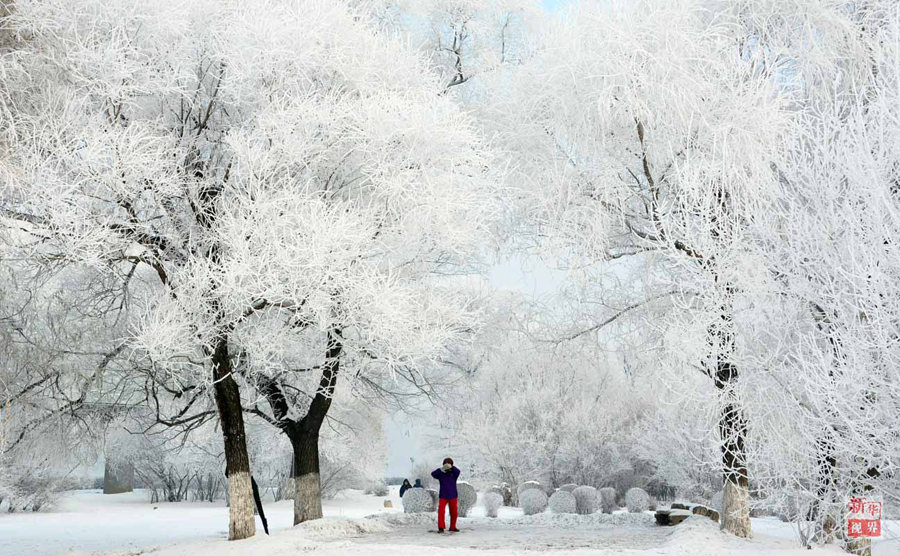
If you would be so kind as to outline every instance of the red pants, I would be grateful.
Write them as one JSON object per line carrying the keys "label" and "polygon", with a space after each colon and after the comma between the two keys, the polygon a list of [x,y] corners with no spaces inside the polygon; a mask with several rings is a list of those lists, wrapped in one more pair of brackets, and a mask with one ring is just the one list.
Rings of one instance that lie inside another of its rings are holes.
{"label": "red pants", "polygon": [[448,499],[442,498],[439,500],[438,519],[438,528],[443,530],[445,527],[445,508],[449,503],[450,513],[450,529],[457,529],[457,524],[458,508],[457,503],[458,499],[456,498]]}

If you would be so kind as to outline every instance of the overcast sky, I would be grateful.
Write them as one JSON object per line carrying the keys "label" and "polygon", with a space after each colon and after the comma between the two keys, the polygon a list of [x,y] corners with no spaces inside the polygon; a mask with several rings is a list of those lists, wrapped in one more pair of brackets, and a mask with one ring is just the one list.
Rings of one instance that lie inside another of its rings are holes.
{"label": "overcast sky", "polygon": [[[435,469],[440,466],[440,461],[449,454],[429,453],[427,437],[432,425],[427,419],[410,417],[404,414],[396,414],[386,417],[385,425],[388,441],[389,457],[387,475],[408,477],[412,463],[411,458],[433,460]],[[556,289],[561,279],[561,273],[551,268],[536,258],[525,259],[517,257],[509,260],[500,261],[490,270],[489,279],[491,287],[497,290],[521,291],[527,295],[538,298]],[[570,0],[542,0],[542,4],[545,9],[552,11],[568,3]]]}

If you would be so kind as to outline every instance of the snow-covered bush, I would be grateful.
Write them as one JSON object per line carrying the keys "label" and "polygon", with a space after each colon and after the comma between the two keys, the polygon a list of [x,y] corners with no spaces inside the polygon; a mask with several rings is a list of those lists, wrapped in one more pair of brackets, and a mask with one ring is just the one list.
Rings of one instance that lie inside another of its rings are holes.
{"label": "snow-covered bush", "polygon": [[551,496],[549,500],[549,507],[553,513],[564,514],[569,514],[576,513],[576,498],[572,493],[565,490],[560,489]]}
{"label": "snow-covered bush", "polygon": [[594,487],[588,486],[580,486],[572,491],[572,493],[576,501],[576,513],[583,515],[593,514],[598,509],[598,492]]}
{"label": "snow-covered bush", "polygon": [[615,489],[611,487],[606,487],[599,489],[600,502],[603,514],[612,514],[617,509],[616,496],[617,494]]}
{"label": "snow-covered bush", "polygon": [[457,482],[458,500],[458,514],[462,517],[466,517],[470,509],[475,506],[477,499],[477,492],[473,486],[467,482],[463,481]]}
{"label": "snow-covered bush", "polygon": [[421,513],[433,511],[434,506],[434,502],[430,493],[424,489],[416,488],[412,488],[407,490],[402,498],[404,513]]}
{"label": "snow-covered bush", "polygon": [[488,517],[494,518],[498,517],[498,511],[503,503],[503,496],[493,491],[488,491],[483,496],[483,503]]}
{"label": "snow-covered bush", "polygon": [[524,515],[534,515],[545,511],[548,504],[548,498],[544,492],[538,488],[530,488],[523,491],[522,492],[519,497],[519,505],[524,511]]}
{"label": "snow-covered bush", "polygon": [[522,501],[521,503],[523,493],[528,490],[535,489],[543,491],[541,484],[537,481],[526,481],[518,486],[516,493],[519,501],[519,506],[522,507]]}
{"label": "snow-covered bush", "polygon": [[647,511],[649,508],[651,500],[647,492],[639,488],[635,487],[628,490],[625,495],[625,501],[627,509],[631,513],[637,513]]}
{"label": "snow-covered bush", "polygon": [[569,483],[561,486],[560,486],[558,490],[562,491],[573,492],[579,485],[573,483]]}
{"label": "snow-covered bush", "polygon": [[369,485],[365,490],[364,493],[370,495],[381,497],[389,495],[389,489],[386,483],[382,482],[377,482]]}

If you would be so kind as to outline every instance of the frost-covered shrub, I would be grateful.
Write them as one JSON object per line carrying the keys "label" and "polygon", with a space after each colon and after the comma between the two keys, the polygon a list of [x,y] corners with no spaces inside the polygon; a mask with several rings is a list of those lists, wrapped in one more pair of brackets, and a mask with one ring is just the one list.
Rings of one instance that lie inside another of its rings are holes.
{"label": "frost-covered shrub", "polygon": [[535,489],[543,491],[543,489],[540,483],[536,481],[526,481],[518,486],[517,491],[517,497],[519,501],[519,506],[522,507],[521,500],[523,493],[528,490]]}
{"label": "frost-covered shrub", "polygon": [[477,503],[477,492],[473,486],[467,482],[462,481],[457,483],[458,499],[458,515],[462,517],[467,517],[468,511]]}
{"label": "frost-covered shrub", "polygon": [[713,496],[710,504],[712,508],[721,514],[722,510],[723,500],[723,491],[717,491]]}
{"label": "frost-covered shrub", "polygon": [[544,492],[538,488],[530,488],[521,492],[519,499],[519,505],[524,511],[524,515],[532,515],[544,512],[546,510],[548,503],[548,498]]}
{"label": "frost-covered shrub", "polygon": [[389,495],[389,489],[386,483],[382,482],[378,482],[371,484],[365,489],[364,494],[372,495],[382,497]]}
{"label": "frost-covered shrub", "polygon": [[645,490],[635,487],[628,490],[625,495],[625,501],[627,509],[631,513],[637,513],[647,511],[650,505],[650,497]]}
{"label": "frost-covered shrub", "polygon": [[432,500],[432,507],[431,511],[437,512],[439,505],[439,492],[434,489],[427,489],[427,491],[430,496]]}
{"label": "frost-covered shrub", "polygon": [[580,486],[573,490],[572,493],[576,501],[576,513],[583,515],[593,514],[597,510],[599,501],[597,490],[593,487],[587,486]]}
{"label": "frost-covered shrub", "polygon": [[549,500],[549,507],[553,513],[564,514],[571,514],[576,513],[576,500],[574,495],[570,492],[560,489],[551,496]]}
{"label": "frost-covered shrub", "polygon": [[565,484],[561,486],[560,486],[558,490],[570,492],[570,493],[574,491],[578,486],[579,485],[572,483],[568,483],[570,484]]}
{"label": "frost-covered shrub", "polygon": [[498,517],[498,510],[503,504],[503,496],[496,492],[490,491],[483,494],[483,503],[486,510],[486,516],[494,518]]}
{"label": "frost-covered shrub", "polygon": [[422,513],[432,511],[434,504],[432,497],[428,491],[418,488],[412,488],[407,490],[402,498],[404,513]]}
{"label": "frost-covered shrub", "polygon": [[616,498],[616,490],[611,487],[607,487],[599,489],[600,502],[603,514],[612,514],[617,509]]}

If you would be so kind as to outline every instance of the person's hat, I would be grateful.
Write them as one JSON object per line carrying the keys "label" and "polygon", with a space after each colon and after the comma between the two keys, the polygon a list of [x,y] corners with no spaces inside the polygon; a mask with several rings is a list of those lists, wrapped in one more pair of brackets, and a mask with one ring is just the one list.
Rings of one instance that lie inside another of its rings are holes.
{"label": "person's hat", "polygon": [[448,457],[443,460],[443,464],[447,464],[448,463],[452,465],[454,464],[452,458]]}

